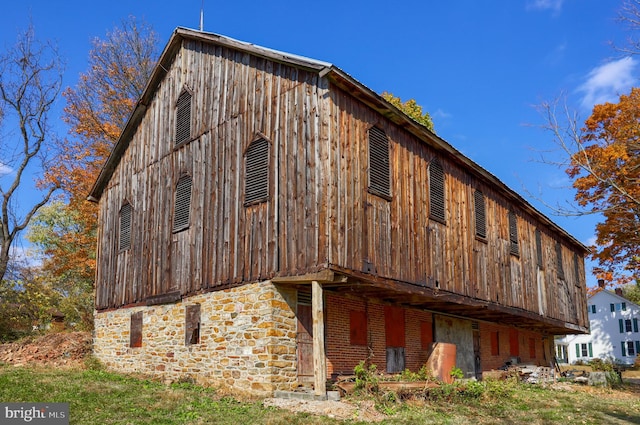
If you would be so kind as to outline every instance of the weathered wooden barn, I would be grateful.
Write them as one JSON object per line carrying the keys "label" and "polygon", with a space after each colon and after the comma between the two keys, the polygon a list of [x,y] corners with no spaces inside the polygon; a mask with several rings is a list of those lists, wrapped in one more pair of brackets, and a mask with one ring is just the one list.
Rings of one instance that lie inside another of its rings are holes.
{"label": "weathered wooden barn", "polygon": [[553,355],[553,335],[588,332],[584,262],[585,247],[483,168],[334,65],[272,50],[209,33],[179,28],[173,34],[133,112],[91,192],[90,199],[99,203],[98,267],[96,289],[95,354],[112,369],[194,379],[255,394],[267,394],[311,384],[321,396],[327,379],[350,372],[359,361],[366,360],[389,372],[420,368],[435,341],[457,344],[456,364],[470,377],[512,361],[549,365]]}

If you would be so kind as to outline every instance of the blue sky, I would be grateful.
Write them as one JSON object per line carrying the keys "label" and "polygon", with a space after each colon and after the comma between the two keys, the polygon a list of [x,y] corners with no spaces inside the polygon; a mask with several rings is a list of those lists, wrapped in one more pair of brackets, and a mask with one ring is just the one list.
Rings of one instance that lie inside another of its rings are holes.
{"label": "blue sky", "polygon": [[[586,119],[594,104],[616,100],[635,86],[639,70],[638,59],[624,56],[611,47],[611,41],[621,46],[629,35],[622,23],[615,21],[621,6],[621,0],[510,0],[482,1],[472,0],[428,1],[330,0],[315,2],[273,0],[268,2],[243,0],[221,1],[204,0],[204,29],[263,46],[333,63],[376,92],[389,91],[404,99],[414,98],[432,115],[436,131],[443,138],[525,197],[536,207],[585,244],[591,243],[594,233],[595,217],[556,217],[543,203],[555,204],[574,198],[563,170],[537,162],[541,151],[551,160],[558,159],[551,136],[538,128],[544,121],[534,106],[566,93],[570,105]],[[38,0],[5,3],[0,20],[0,48],[15,43],[17,32],[33,22],[38,38],[55,40],[67,63],[64,86],[73,86],[81,72],[85,72],[92,39],[103,36],[131,14],[155,27],[164,46],[176,26],[198,28],[202,0],[163,1],[133,0],[114,0],[105,2]],[[589,276],[588,285],[594,285],[595,279]],[[67,130],[60,124],[60,135]]]}

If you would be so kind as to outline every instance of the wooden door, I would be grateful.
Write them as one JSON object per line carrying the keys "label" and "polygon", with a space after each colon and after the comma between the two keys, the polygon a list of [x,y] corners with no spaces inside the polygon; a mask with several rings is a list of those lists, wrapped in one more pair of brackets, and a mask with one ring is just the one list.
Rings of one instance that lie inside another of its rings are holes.
{"label": "wooden door", "polygon": [[385,328],[386,350],[386,373],[393,373],[402,372],[405,368],[405,320],[404,309],[400,307],[390,306],[384,306]]}
{"label": "wooden door", "polygon": [[473,335],[473,344],[475,365],[475,376],[479,381],[482,377],[481,357],[480,340],[480,333],[477,322],[472,323]]}
{"label": "wooden door", "polygon": [[298,381],[302,383],[310,382],[314,382],[313,349],[313,343],[312,310],[311,305],[298,303],[297,310],[297,363]]}

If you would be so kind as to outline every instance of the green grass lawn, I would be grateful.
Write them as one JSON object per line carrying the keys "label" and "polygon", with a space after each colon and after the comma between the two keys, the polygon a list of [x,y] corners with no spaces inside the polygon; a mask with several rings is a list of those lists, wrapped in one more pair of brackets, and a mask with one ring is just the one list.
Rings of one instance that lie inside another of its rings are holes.
{"label": "green grass lawn", "polygon": [[[0,365],[0,402],[66,402],[70,404],[70,424],[223,424],[243,425],[260,424],[328,424],[345,423],[332,418],[263,407],[261,401],[240,401],[219,395],[215,390],[190,384],[166,384],[97,370],[64,370]],[[379,410],[390,414],[382,423],[395,424],[546,424],[640,424],[640,391],[634,386],[624,386],[618,389],[590,388],[564,385],[564,389],[551,389],[530,385],[495,382],[483,385],[484,391],[477,396],[461,398],[444,395],[428,400],[412,400],[401,402],[397,396],[388,394],[376,400]],[[350,420],[346,423],[364,423]]]}

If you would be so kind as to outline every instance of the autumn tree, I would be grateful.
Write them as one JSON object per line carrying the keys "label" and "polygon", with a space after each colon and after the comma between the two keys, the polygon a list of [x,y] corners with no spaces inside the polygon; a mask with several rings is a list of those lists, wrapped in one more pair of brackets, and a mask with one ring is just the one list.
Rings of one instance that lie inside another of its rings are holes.
{"label": "autumn tree", "polygon": [[573,154],[567,173],[573,180],[573,185],[576,190],[576,200],[580,206],[603,215],[604,221],[596,225],[597,249],[593,254],[609,281],[614,273],[618,276],[628,275],[634,279],[640,279],[640,88],[633,88],[630,94],[620,96],[618,104],[608,103],[594,106],[591,116],[586,120],[583,133],[580,139],[579,149]]}
{"label": "autumn tree", "polygon": [[101,39],[95,39],[90,53],[88,70],[81,75],[75,88],[68,88],[63,94],[67,102],[64,112],[64,121],[70,125],[70,137],[60,145],[56,164],[45,178],[63,189],[68,217],[72,217],[74,222],[73,241],[70,235],[51,229],[51,237],[60,237],[59,243],[49,243],[48,250],[52,258],[64,260],[46,262],[47,271],[60,278],[70,273],[81,287],[87,287],[86,282],[93,282],[95,270],[95,255],[97,220],[97,209],[95,204],[85,201],[100,171],[137,101],[140,97],[157,59],[157,35],[151,27],[131,17]]}
{"label": "autumn tree", "polygon": [[61,297],[59,293],[52,288],[47,280],[32,267],[23,265],[17,267],[11,280],[11,285],[0,285],[0,342],[11,341],[45,329],[51,321],[53,311],[58,312],[57,307]]}
{"label": "autumn tree", "polygon": [[399,98],[388,92],[383,92],[381,96],[387,101],[399,109],[407,115],[430,130],[435,132],[431,116],[428,112],[423,112],[422,107],[413,99],[404,102]]}
{"label": "autumn tree", "polygon": [[29,27],[26,31],[19,35],[17,44],[0,56],[0,124],[4,131],[0,135],[0,283],[5,276],[10,258],[11,248],[20,232],[26,228],[34,214],[47,203],[58,186],[58,182],[40,182],[39,191],[25,196],[26,190],[36,190],[28,186],[30,178],[35,169],[45,169],[50,165],[47,161],[53,139],[53,133],[49,120],[53,105],[60,92],[63,68],[60,58],[54,46],[36,40],[33,27]]}
{"label": "autumn tree", "polygon": [[599,263],[598,277],[619,284],[640,278],[640,114],[640,89],[633,88],[630,94],[620,96],[618,103],[607,103],[595,106],[590,117],[581,125],[575,114],[570,112],[566,105],[558,109],[559,101],[542,105],[547,123],[545,128],[553,133],[556,144],[562,148],[567,156],[566,171],[572,182],[575,193],[576,208],[558,208],[557,212],[564,215],[601,214],[604,220],[596,226],[596,245],[592,249],[592,257]]}
{"label": "autumn tree", "polygon": [[[42,280],[47,282],[47,289],[58,295],[56,307],[63,313],[66,322],[75,324],[75,328],[88,330],[92,329],[93,303],[93,285],[91,263],[78,264],[77,258],[86,254],[82,245],[78,245],[76,241],[84,230],[84,226],[79,223],[79,212],[72,209],[60,200],[56,200],[41,208],[34,217],[25,237],[32,245],[32,256],[42,264],[37,277]],[[33,279],[27,281],[34,287]]]}

